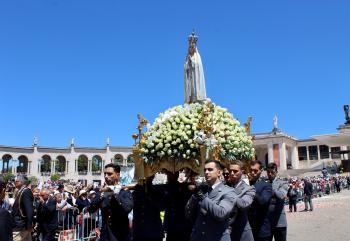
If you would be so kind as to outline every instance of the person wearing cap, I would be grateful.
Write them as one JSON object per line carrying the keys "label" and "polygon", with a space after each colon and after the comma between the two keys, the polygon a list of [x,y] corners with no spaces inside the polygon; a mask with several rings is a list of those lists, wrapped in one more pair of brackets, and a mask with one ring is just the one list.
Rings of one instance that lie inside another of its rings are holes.
{"label": "person wearing cap", "polygon": [[79,196],[77,200],[76,199],[76,204],[80,212],[82,212],[84,208],[88,207],[90,204],[90,203],[87,197],[87,193],[86,190],[83,189],[79,191]]}
{"label": "person wearing cap", "polygon": [[96,192],[93,190],[92,189],[89,193],[88,198],[89,201],[93,200],[96,196]]}
{"label": "person wearing cap", "polygon": [[31,233],[33,229],[33,195],[31,189],[27,188],[28,180],[27,176],[23,175],[19,175],[15,180],[15,185],[17,192],[15,197],[15,201],[13,205],[12,213],[11,213],[14,220],[13,231],[13,241],[31,241]]}
{"label": "person wearing cap", "polygon": [[2,178],[0,176],[0,228],[1,226],[0,233],[0,241],[12,241],[12,218],[10,213],[5,209],[1,207],[5,193],[6,185]]}
{"label": "person wearing cap", "polygon": [[64,188],[65,193],[67,194],[66,199],[68,209],[66,209],[64,218],[65,222],[63,223],[64,227],[64,229],[70,229],[70,227],[73,227],[75,220],[74,218],[70,218],[72,217],[76,217],[77,213],[78,210],[74,207],[76,207],[76,200],[74,196],[75,192],[75,190],[73,186],[71,185],[65,185]]}

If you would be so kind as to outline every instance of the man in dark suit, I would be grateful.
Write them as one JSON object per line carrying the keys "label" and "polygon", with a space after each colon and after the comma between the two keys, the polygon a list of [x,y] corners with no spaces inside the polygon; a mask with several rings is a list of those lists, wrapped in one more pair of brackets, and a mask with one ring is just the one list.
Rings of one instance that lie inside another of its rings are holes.
{"label": "man in dark suit", "polygon": [[288,185],[286,181],[281,180],[277,178],[277,165],[274,163],[270,163],[267,168],[267,173],[269,181],[272,185],[272,189],[273,193],[270,204],[269,209],[269,214],[268,214],[271,225],[272,237],[274,237],[275,241],[286,241],[287,229],[287,222],[285,210],[284,208],[285,204],[285,200],[287,199]]}
{"label": "man in dark suit", "polygon": [[[189,241],[191,236],[192,228],[193,224],[190,220],[185,217],[185,207],[188,201],[192,195],[191,187],[195,186],[188,182],[187,183],[188,179],[184,180],[179,180],[179,171],[175,174],[167,172],[168,182],[166,186],[165,205],[164,226],[167,236],[165,241]],[[188,178],[191,178],[191,173],[188,173]]]}
{"label": "man in dark suit", "polygon": [[132,195],[130,191],[125,189],[121,189],[121,186],[119,185],[120,173],[120,166],[113,163],[110,163],[105,166],[104,173],[106,187],[101,194],[96,195],[95,199],[91,200],[91,204],[88,210],[91,214],[97,211],[100,207],[102,216],[102,225],[100,241],[127,241],[129,237],[129,222],[128,215],[133,208],[133,202]]}
{"label": "man in dark suit", "polygon": [[268,210],[270,202],[272,195],[272,187],[271,183],[268,183],[261,179],[262,167],[262,163],[259,161],[252,161],[249,176],[250,184],[255,187],[255,196],[253,202],[249,211],[249,221],[252,228],[254,239],[256,241],[270,241],[271,233],[271,226],[268,217]]}
{"label": "man in dark suit", "polygon": [[[313,196],[313,187],[312,183],[307,179],[309,178],[305,178],[304,181],[304,202],[305,206],[304,211],[313,211],[312,194]],[[310,207],[309,209],[308,207],[308,203]]]}
{"label": "man in dark suit", "polygon": [[132,194],[133,198],[134,205],[133,212],[133,241],[162,241],[164,236],[164,232],[161,218],[160,217],[160,213],[163,208],[164,194],[164,185],[152,185],[153,176],[146,179],[146,183],[142,184],[142,183],[136,185],[134,190]]}
{"label": "man in dark suit", "polygon": [[236,203],[236,195],[233,189],[223,184],[220,180],[223,168],[219,161],[207,161],[205,164],[204,169],[207,188],[199,188],[199,191],[192,195],[186,206],[186,217],[195,221],[191,237],[191,241],[230,241],[230,218]]}
{"label": "man in dark suit", "polygon": [[0,228],[0,241],[12,241],[12,222],[13,224],[12,218],[9,212],[5,209],[1,207],[3,203],[3,199],[5,194],[6,184],[3,180],[1,176],[0,178]]}
{"label": "man in dark suit", "polygon": [[25,186],[29,185],[28,184],[28,178],[24,175],[18,175],[15,181],[15,186],[17,190],[15,201],[13,205],[12,213],[11,213],[14,220],[13,231],[13,241],[31,241],[31,233],[33,229],[33,195],[31,190]]}
{"label": "man in dark suit", "polygon": [[55,199],[56,198],[50,197],[50,193],[48,189],[43,189],[40,193],[40,203],[38,209],[38,224],[40,232],[42,235],[42,241],[54,241],[55,239],[55,234],[57,230],[58,226],[58,213],[56,209],[56,205],[57,203]]}
{"label": "man in dark suit", "polygon": [[231,231],[231,241],[254,241],[252,232],[251,227],[248,220],[248,210],[254,199],[255,194],[255,190],[254,186],[250,186],[242,180],[243,168],[243,163],[240,161],[234,161],[229,164],[228,170],[230,175],[228,180],[229,186],[234,188],[237,195],[235,213],[235,218],[231,226],[232,230]]}

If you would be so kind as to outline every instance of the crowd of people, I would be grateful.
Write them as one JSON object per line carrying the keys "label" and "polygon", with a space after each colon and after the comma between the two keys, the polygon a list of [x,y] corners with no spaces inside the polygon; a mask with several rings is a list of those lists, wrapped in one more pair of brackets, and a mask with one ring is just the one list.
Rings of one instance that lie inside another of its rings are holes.
{"label": "crowd of people", "polygon": [[185,170],[175,173],[164,171],[167,176],[167,184],[154,185],[154,176],[147,178],[132,186],[120,186],[120,166],[112,163],[106,165],[104,169],[105,185],[101,186],[85,185],[69,182],[49,182],[38,185],[30,184],[26,175],[18,175],[14,182],[5,182],[0,177],[0,241],[35,240],[47,241],[60,240],[143,241],[197,241],[214,241],[218,240],[237,241],[285,241],[287,236],[287,220],[284,206],[289,203],[289,211],[297,211],[297,202],[304,201],[306,211],[313,211],[312,198],[339,192],[344,188],[350,189],[350,178],[341,176],[330,177],[326,175],[303,178],[277,178],[277,165],[271,162],[267,167],[266,176],[262,176],[263,167],[260,161],[252,161],[247,170],[241,161],[234,161],[225,167],[219,161],[211,160],[204,164],[204,182],[190,170]]}
{"label": "crowd of people", "polygon": [[305,204],[303,211],[313,211],[312,199],[323,196],[341,192],[342,189],[346,189],[350,190],[350,177],[338,175],[330,176],[326,173],[322,175],[300,178],[296,177],[285,179],[284,180],[289,182],[288,194],[287,192],[290,213],[291,211],[297,212],[297,202],[302,202],[303,200]]}

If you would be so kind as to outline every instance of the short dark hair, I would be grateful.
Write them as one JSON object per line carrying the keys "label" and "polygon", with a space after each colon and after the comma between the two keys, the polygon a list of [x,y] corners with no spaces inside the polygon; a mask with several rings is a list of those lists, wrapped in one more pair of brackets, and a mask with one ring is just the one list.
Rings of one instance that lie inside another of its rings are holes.
{"label": "short dark hair", "polygon": [[105,164],[105,169],[108,168],[113,168],[114,170],[115,171],[113,172],[120,173],[121,167],[118,165],[114,163],[110,163],[106,165]]}
{"label": "short dark hair", "polygon": [[240,167],[240,170],[243,170],[244,165],[242,161],[238,160],[235,160],[231,162],[230,161],[229,166],[232,165],[236,165]]}
{"label": "short dark hair", "polygon": [[207,160],[205,163],[205,164],[212,163],[212,162],[215,163],[216,168],[220,170],[223,170],[225,167],[220,161],[216,160]]}
{"label": "short dark hair", "polygon": [[273,170],[277,172],[277,164],[275,163],[269,163],[267,167],[268,170]]}
{"label": "short dark hair", "polygon": [[259,165],[259,169],[262,170],[263,166],[262,162],[258,160],[254,160],[252,161],[251,161],[250,165],[253,166],[257,164]]}

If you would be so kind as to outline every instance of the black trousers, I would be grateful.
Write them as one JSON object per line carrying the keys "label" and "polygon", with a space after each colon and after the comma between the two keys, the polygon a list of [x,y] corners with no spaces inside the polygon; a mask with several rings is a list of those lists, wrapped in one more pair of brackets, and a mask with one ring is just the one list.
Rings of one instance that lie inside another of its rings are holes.
{"label": "black trousers", "polygon": [[296,200],[289,200],[289,209],[291,213],[292,211],[293,206],[294,208],[294,212],[297,212],[297,209],[296,202],[297,204]]}
{"label": "black trousers", "polygon": [[274,240],[275,241],[286,241],[287,232],[287,228],[285,227],[274,227],[276,228],[272,228],[272,235],[270,241],[272,241],[274,237]]}
{"label": "black trousers", "polygon": [[166,240],[167,241],[190,241],[191,235],[181,234],[180,233],[176,235],[174,234],[168,234]]}
{"label": "black trousers", "polygon": [[50,230],[48,231],[43,231],[42,234],[42,241],[54,241],[56,240],[55,236],[56,232],[56,230]]}
{"label": "black trousers", "polygon": [[269,236],[267,237],[258,237],[253,240],[257,241],[270,241],[271,239],[271,237]]}
{"label": "black trousers", "polygon": [[153,239],[133,239],[133,241],[161,241],[164,239],[162,238],[157,238]]}

